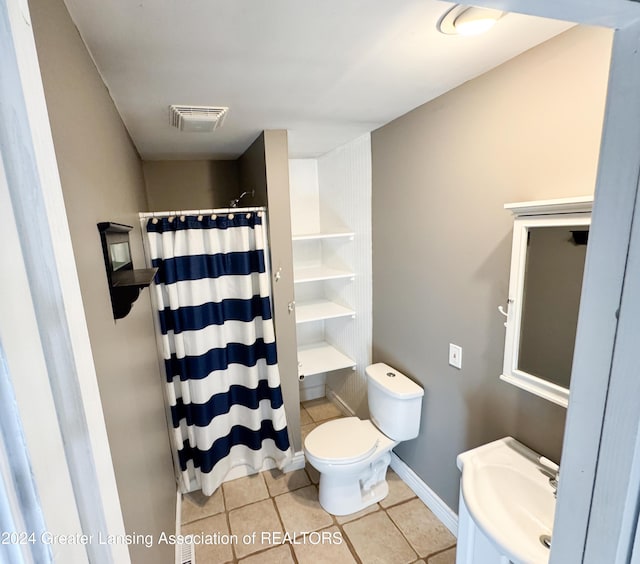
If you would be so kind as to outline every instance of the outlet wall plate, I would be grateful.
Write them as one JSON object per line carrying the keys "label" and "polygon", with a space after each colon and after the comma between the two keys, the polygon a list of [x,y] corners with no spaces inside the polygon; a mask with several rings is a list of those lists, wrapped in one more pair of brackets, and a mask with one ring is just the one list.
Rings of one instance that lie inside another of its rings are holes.
{"label": "outlet wall plate", "polygon": [[462,365],[462,349],[460,346],[450,343],[449,346],[449,364],[456,368],[461,369]]}

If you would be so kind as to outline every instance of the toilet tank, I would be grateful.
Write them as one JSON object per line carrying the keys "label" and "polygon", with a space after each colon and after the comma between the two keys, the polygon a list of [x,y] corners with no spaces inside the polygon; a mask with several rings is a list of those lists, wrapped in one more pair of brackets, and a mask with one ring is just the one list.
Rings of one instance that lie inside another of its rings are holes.
{"label": "toilet tank", "polygon": [[420,386],[398,371],[383,363],[377,363],[366,368],[368,387],[368,403],[371,421],[387,436],[393,440],[402,441],[417,437],[419,430],[422,401],[424,391]]}

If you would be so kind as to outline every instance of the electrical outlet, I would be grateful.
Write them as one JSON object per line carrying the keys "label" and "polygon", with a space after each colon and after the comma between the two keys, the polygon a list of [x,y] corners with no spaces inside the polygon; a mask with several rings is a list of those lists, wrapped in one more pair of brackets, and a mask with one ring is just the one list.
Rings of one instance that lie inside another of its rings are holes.
{"label": "electrical outlet", "polygon": [[462,349],[460,346],[449,343],[449,364],[456,368],[461,369],[462,365]]}

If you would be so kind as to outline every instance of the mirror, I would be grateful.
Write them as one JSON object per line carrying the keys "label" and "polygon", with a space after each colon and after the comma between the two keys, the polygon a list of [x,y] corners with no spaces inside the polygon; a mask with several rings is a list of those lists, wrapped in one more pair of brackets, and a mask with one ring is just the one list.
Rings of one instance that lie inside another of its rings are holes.
{"label": "mirror", "polygon": [[[558,208],[560,202],[567,204],[566,200],[506,205],[515,215],[506,332],[504,365],[501,379],[560,405],[567,406],[579,307],[589,231],[591,198],[587,198],[588,211],[584,205]],[[577,204],[575,197],[570,203]]]}
{"label": "mirror", "polygon": [[125,266],[131,264],[131,260],[129,243],[127,240],[122,242],[117,242],[109,244],[109,251],[112,268],[114,272]]}

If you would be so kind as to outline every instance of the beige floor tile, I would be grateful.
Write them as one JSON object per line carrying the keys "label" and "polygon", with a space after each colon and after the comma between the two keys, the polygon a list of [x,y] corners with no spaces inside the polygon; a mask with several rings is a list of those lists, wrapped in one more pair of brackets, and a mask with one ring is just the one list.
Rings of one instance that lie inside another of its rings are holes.
{"label": "beige floor tile", "polygon": [[344,415],[340,409],[336,405],[326,398],[321,398],[308,401],[303,404],[304,408],[315,422],[320,422],[339,417],[343,417]]}
{"label": "beige floor tile", "polygon": [[309,536],[304,544],[294,544],[293,547],[297,560],[299,564],[348,564],[352,563],[356,564],[356,560],[352,555],[346,542],[338,528],[334,526]]}
{"label": "beige floor tile", "polygon": [[317,490],[315,486],[307,486],[307,487],[275,497],[275,501],[286,531],[291,533],[296,532],[306,532],[315,531],[329,526],[333,524],[333,517],[323,510],[318,501]]}
{"label": "beige floor tile", "polygon": [[428,564],[455,564],[456,560],[456,548],[454,547],[450,549],[432,556],[428,559]]}
{"label": "beige floor tile", "polygon": [[300,413],[300,424],[301,426],[313,423],[313,420],[305,408],[301,406]]}
{"label": "beige floor tile", "polygon": [[317,469],[307,462],[305,468],[306,471],[312,483],[317,484],[319,483],[320,478],[320,474]]}
{"label": "beige floor tile", "polygon": [[390,508],[386,511],[417,553],[422,557],[429,555],[449,547],[455,544],[456,539],[425,505],[418,498]]}
{"label": "beige floor tile", "polygon": [[304,441],[306,437],[312,430],[318,426],[318,423],[313,423],[302,426],[301,427],[302,443],[304,447]]}
{"label": "beige floor tile", "polygon": [[250,556],[239,561],[240,564],[296,564],[292,556],[290,545],[285,544]]}
{"label": "beige floor tile", "polygon": [[195,558],[196,562],[205,563],[223,563],[233,561],[232,543],[230,539],[225,539],[221,537],[217,540],[215,539],[209,539],[204,535],[229,535],[229,531],[225,514],[222,513],[217,515],[209,517],[184,525],[181,529],[181,534],[186,535],[202,535],[201,542],[195,544]]}
{"label": "beige floor tile", "polygon": [[386,477],[389,487],[389,495],[379,502],[383,508],[387,508],[417,496],[402,480],[391,468],[389,468]]}
{"label": "beige floor tile", "polygon": [[228,482],[222,484],[227,511],[233,509],[268,498],[269,494],[262,474],[255,474]]}
{"label": "beige floor tile", "polygon": [[266,483],[270,495],[274,496],[289,492],[310,485],[311,483],[305,471],[301,469],[292,472],[284,473],[277,469],[273,469],[262,473]]}
{"label": "beige floor tile", "polygon": [[407,564],[415,561],[418,557],[388,516],[382,510],[342,526],[351,543],[363,564]]}
{"label": "beige floor tile", "polygon": [[224,501],[221,487],[211,496],[204,496],[201,491],[193,492],[183,495],[182,504],[182,509],[181,522],[184,524],[200,519],[220,513],[225,511]]}
{"label": "beige floor tile", "polygon": [[[237,535],[239,541],[235,546],[236,556],[240,558],[264,549],[280,542],[270,542],[274,539],[271,533],[283,531],[279,518],[272,500],[267,499],[230,511],[228,515],[232,534]],[[246,535],[255,535],[255,542],[247,542]]]}
{"label": "beige floor tile", "polygon": [[336,521],[340,524],[342,524],[359,518],[379,510],[380,506],[376,503],[362,510],[352,514],[340,516],[335,516]]}

